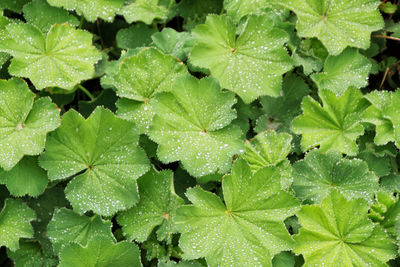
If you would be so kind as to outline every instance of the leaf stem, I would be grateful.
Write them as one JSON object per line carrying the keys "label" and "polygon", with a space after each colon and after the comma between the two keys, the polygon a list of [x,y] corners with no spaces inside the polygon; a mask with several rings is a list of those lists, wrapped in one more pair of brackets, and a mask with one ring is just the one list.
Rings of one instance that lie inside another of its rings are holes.
{"label": "leaf stem", "polygon": [[383,38],[393,40],[400,41],[400,38],[396,37],[389,36],[383,35],[374,35],[371,37],[379,38]]}
{"label": "leaf stem", "polygon": [[83,25],[84,21],[84,17],[82,14],[81,18],[80,23],[78,28],[81,29]]}
{"label": "leaf stem", "polygon": [[86,88],[81,85],[78,85],[78,88],[83,92],[89,97],[92,102],[95,98]]}

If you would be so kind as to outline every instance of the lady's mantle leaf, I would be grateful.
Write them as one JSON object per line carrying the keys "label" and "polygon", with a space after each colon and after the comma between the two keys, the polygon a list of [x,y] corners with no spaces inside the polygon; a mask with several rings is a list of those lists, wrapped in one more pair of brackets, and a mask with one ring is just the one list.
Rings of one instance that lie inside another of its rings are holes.
{"label": "lady's mantle leaf", "polygon": [[133,0],[133,2],[126,6],[122,8],[120,12],[124,17],[128,23],[136,22],[137,21],[141,21],[147,24],[151,24],[154,19],[158,19],[163,20],[167,19],[168,9],[164,6],[159,4],[159,0]]}
{"label": "lady's mantle leaf", "polygon": [[70,89],[83,80],[92,78],[94,71],[94,64],[101,59],[101,55],[92,44],[92,35],[86,31],[78,30],[67,24],[60,25],[56,24],[52,26],[46,36],[34,25],[19,23],[13,23],[6,26],[8,37],[0,41],[0,51],[10,53],[13,57],[9,70],[10,74],[16,76],[29,78],[38,90],[48,87],[58,87],[66,89]]}
{"label": "lady's mantle leaf", "polygon": [[302,228],[300,228],[299,234],[294,236],[296,243],[294,253],[303,254],[305,261],[305,266],[384,266],[384,263],[396,257],[396,247],[388,237],[383,229],[369,220],[367,214],[369,208],[366,202],[362,199],[346,200],[341,194],[336,191],[332,191],[319,205],[303,206],[301,210],[297,213]]}
{"label": "lady's mantle leaf", "polygon": [[239,21],[243,16],[251,14],[257,14],[262,12],[266,8],[271,6],[270,4],[271,0],[224,0],[224,7],[227,11],[227,14],[232,17],[235,21]]}
{"label": "lady's mantle leaf", "polygon": [[288,35],[283,30],[273,27],[273,21],[268,16],[250,16],[245,24],[244,28],[240,35],[236,38],[236,26],[228,16],[209,15],[205,24],[197,26],[193,31],[193,33],[196,43],[191,53],[190,58],[191,63],[197,66],[210,69],[212,75],[218,79],[222,87],[237,93],[243,99],[245,103],[249,103],[262,95],[279,96],[281,91],[282,75],[292,68],[291,59],[283,46],[288,40]]}
{"label": "lady's mantle leaf", "polygon": [[303,115],[298,116],[293,122],[291,128],[294,133],[302,135],[301,145],[304,151],[319,145],[322,152],[332,150],[351,155],[356,155],[358,148],[355,140],[365,131],[361,124],[360,117],[361,108],[359,104],[363,97],[361,92],[354,87],[350,87],[339,97],[329,90],[319,90],[319,96],[322,102],[322,106],[316,101],[309,97],[304,98],[302,104]]}
{"label": "lady's mantle leaf", "polygon": [[40,161],[41,166],[48,171],[49,179],[53,180],[64,179],[84,171],[70,181],[65,191],[68,199],[75,210],[81,213],[91,210],[100,215],[109,216],[120,210],[124,210],[133,206],[138,200],[136,179],[149,170],[149,162],[144,152],[138,145],[138,135],[133,124],[118,118],[108,110],[98,107],[87,120],[86,120],[74,110],[65,113],[60,127],[48,137],[46,144],[46,152],[41,156]]}
{"label": "lady's mantle leaf", "polygon": [[47,235],[52,243],[55,251],[58,255],[60,249],[72,242],[77,243],[83,246],[87,245],[89,239],[95,236],[101,236],[112,241],[116,241],[111,231],[112,225],[110,221],[105,221],[97,215],[88,218],[86,215],[80,215],[68,209],[63,208],[55,211],[52,219],[48,225]]}
{"label": "lady's mantle leaf", "polygon": [[7,255],[13,260],[13,266],[18,267],[48,267],[57,266],[58,260],[48,253],[48,251],[43,251],[45,248],[39,243],[30,239],[20,240],[20,246],[18,250],[14,251],[7,251]]}
{"label": "lady's mantle leaf", "polygon": [[365,87],[368,83],[368,78],[372,65],[368,59],[360,54],[357,49],[351,48],[347,48],[339,56],[328,56],[324,64],[323,72],[311,75],[312,80],[316,83],[319,89],[325,89],[330,90],[340,96],[348,87],[353,86],[357,88]]}
{"label": "lady's mantle leaf", "polygon": [[6,9],[19,13],[22,11],[23,6],[29,2],[31,1],[29,0],[1,0],[0,3],[0,10]]}
{"label": "lady's mantle leaf", "polygon": [[186,67],[182,64],[178,63],[177,59],[172,56],[163,54],[155,49],[151,48],[142,50],[139,54],[125,59],[122,62],[117,73],[105,77],[102,81],[117,87],[117,93],[122,99],[117,103],[119,116],[125,119],[135,122],[141,133],[148,132],[149,126],[154,115],[154,111],[150,102],[158,92],[171,91],[173,83],[178,76],[187,73]]}
{"label": "lady's mantle leaf", "polygon": [[300,37],[317,37],[325,46],[330,54],[334,55],[338,55],[348,46],[366,49],[370,47],[370,38],[371,32],[381,29],[384,25],[382,17],[377,8],[381,1],[369,0],[353,0],[349,1],[337,0],[284,0],[286,1],[273,0],[278,4],[280,4],[296,13],[297,17],[297,31]]}
{"label": "lady's mantle leaf", "polygon": [[36,219],[36,216],[34,211],[28,207],[25,203],[20,200],[6,199],[4,206],[0,213],[0,247],[5,246],[9,249],[13,251],[17,250],[19,247],[19,238],[29,238],[33,237],[34,232],[30,222]]}
{"label": "lady's mantle leaf", "polygon": [[374,140],[377,145],[384,145],[391,141],[394,141],[394,131],[393,124],[390,119],[384,116],[384,112],[388,107],[390,110],[391,100],[392,96],[390,92],[386,91],[374,91],[364,96],[371,104],[363,113],[362,116],[363,121],[371,123],[376,126],[375,130],[376,134]]}
{"label": "lady's mantle leaf", "polygon": [[87,246],[84,247],[76,243],[71,243],[62,249],[59,256],[60,262],[59,267],[94,267],[123,266],[131,266],[138,267],[142,266],[140,259],[140,252],[138,247],[134,243],[130,243],[125,241],[117,243],[114,243],[107,238],[100,236],[95,236],[88,242]]}
{"label": "lady's mantle leaf", "polygon": [[281,190],[279,169],[274,167],[265,167],[252,175],[250,168],[244,160],[238,159],[232,167],[232,173],[224,177],[222,182],[225,204],[217,196],[198,187],[189,189],[186,194],[193,205],[183,206],[177,210],[176,225],[181,233],[180,246],[184,252],[183,257],[187,259],[193,259],[205,257],[209,266],[271,266],[272,257],[281,251],[291,249],[293,242],[284,225],[283,221],[297,210],[299,203],[293,196],[286,192]]}
{"label": "lady's mantle leaf", "polygon": [[292,182],[291,172],[293,171],[289,161],[286,157],[291,152],[291,147],[292,135],[285,133],[277,133],[274,131],[267,131],[256,135],[252,140],[244,142],[246,148],[243,157],[247,162],[253,172],[267,166],[276,166],[280,169],[282,189],[288,188]]}
{"label": "lady's mantle leaf", "polygon": [[29,89],[27,84],[22,80],[15,78],[8,80],[0,80],[0,167],[7,171],[12,169],[21,159],[25,155],[36,155],[42,152],[44,147],[47,133],[57,128],[59,124],[59,112],[49,98],[41,98],[34,100],[35,96]]}
{"label": "lady's mantle leaf", "polygon": [[243,151],[242,133],[239,127],[229,123],[236,117],[236,112],[230,108],[237,101],[231,92],[223,92],[215,79],[209,78],[197,79],[188,75],[177,78],[171,92],[158,94],[152,103],[156,114],[149,132],[150,138],[159,144],[157,153],[160,160],[166,163],[180,160],[185,168],[192,176],[199,177],[215,172],[224,173],[228,171],[231,164],[232,156]]}
{"label": "lady's mantle leaf", "polygon": [[293,188],[296,193],[296,196],[302,200],[320,203],[329,193],[333,189],[337,190],[343,194],[347,199],[358,198],[363,198],[370,202],[372,201],[375,192],[378,188],[378,178],[374,173],[369,171],[366,163],[360,160],[354,159],[344,159],[340,153],[333,151],[323,154],[318,150],[314,150],[307,154],[304,160],[299,161],[294,164],[293,180]]}
{"label": "lady's mantle leaf", "polygon": [[34,197],[38,196],[44,192],[46,187],[48,183],[48,180],[46,172],[38,166],[38,157],[24,157],[20,162],[9,171],[4,171],[0,169],[0,184],[5,184],[7,188],[13,196],[23,196],[27,194],[30,196]]}
{"label": "lady's mantle leaf", "polygon": [[150,172],[138,179],[139,190],[140,194],[140,200],[138,204],[130,209],[119,214],[117,218],[118,223],[122,226],[123,231],[130,240],[134,239],[139,242],[145,241],[156,226],[160,227],[156,230],[157,238],[160,241],[166,240],[167,242],[171,242],[171,234],[176,232],[173,222],[175,215],[176,209],[183,204],[183,200],[174,193],[173,174],[171,171],[163,171],[158,173],[154,170],[151,170]]}
{"label": "lady's mantle leaf", "polygon": [[98,18],[111,22],[113,20],[116,13],[124,4],[124,0],[94,0],[96,1],[90,0],[47,0],[50,5],[59,7],[63,7],[68,10],[75,10],[79,15],[83,14],[86,20],[93,22]]}
{"label": "lady's mantle leaf", "polygon": [[[391,102],[390,104],[384,107],[383,112],[383,117],[389,119],[393,125],[393,138],[397,147],[400,148],[400,118],[399,114],[400,100],[400,90],[395,91],[397,92],[392,93]],[[387,125],[388,130],[388,134],[392,133],[389,131],[390,127]]]}
{"label": "lady's mantle leaf", "polygon": [[46,0],[34,0],[26,5],[25,5],[23,9],[24,13],[24,17],[28,23],[32,24],[44,32],[48,32],[52,25],[58,23],[58,24],[67,23],[74,26],[79,26],[79,20],[73,15],[68,13],[68,11],[61,8],[54,7],[49,5]]}

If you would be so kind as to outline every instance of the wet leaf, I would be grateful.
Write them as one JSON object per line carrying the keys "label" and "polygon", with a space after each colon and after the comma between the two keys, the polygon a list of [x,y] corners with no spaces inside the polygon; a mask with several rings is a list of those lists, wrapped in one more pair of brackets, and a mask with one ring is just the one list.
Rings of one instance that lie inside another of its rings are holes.
{"label": "wet leaf", "polygon": [[163,20],[167,19],[168,9],[164,6],[159,4],[159,0],[134,0],[128,5],[124,6],[120,12],[124,17],[128,23],[140,21],[146,24],[150,24],[156,19]]}

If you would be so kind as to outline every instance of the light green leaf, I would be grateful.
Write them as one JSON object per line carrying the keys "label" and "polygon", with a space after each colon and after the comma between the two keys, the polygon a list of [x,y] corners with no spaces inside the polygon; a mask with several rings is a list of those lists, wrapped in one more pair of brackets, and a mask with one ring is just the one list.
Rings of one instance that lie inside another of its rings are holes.
{"label": "light green leaf", "polygon": [[229,171],[233,155],[243,152],[242,132],[238,126],[230,124],[236,116],[236,112],[230,108],[235,104],[236,100],[233,94],[229,92],[222,92],[218,82],[212,78],[204,78],[200,80],[187,75],[177,78],[172,91],[167,93],[158,94],[152,103],[156,114],[149,132],[150,138],[159,144],[157,155],[162,162],[167,163],[180,160],[187,171],[195,178],[216,172],[223,173]]}
{"label": "light green leaf", "polygon": [[[11,20],[6,17],[2,15],[2,11],[0,9],[0,40],[1,40],[7,37],[6,26],[11,23]],[[6,61],[11,57],[8,53],[0,52],[0,69]]]}
{"label": "light green leaf", "polygon": [[178,263],[177,263],[173,261],[170,261],[165,263],[163,262],[158,262],[160,263],[156,266],[159,267],[203,267],[205,266],[196,261],[181,261]]}
{"label": "light green leaf", "polygon": [[209,15],[205,24],[197,26],[192,33],[195,39],[196,43],[190,55],[190,62],[195,65],[204,68],[210,69],[212,75],[218,79],[222,87],[232,91],[239,95],[243,99],[245,103],[250,103],[261,95],[279,96],[281,91],[282,75],[292,68],[291,59],[283,45],[288,41],[288,36],[286,32],[280,29],[273,27],[273,22],[271,18],[267,16],[250,16],[245,24],[244,28],[238,37],[236,37],[236,27],[232,20],[227,16]]}
{"label": "light green leaf", "polygon": [[328,56],[324,64],[323,72],[311,75],[312,80],[316,83],[319,89],[326,89],[331,91],[340,96],[348,87],[353,86],[357,88],[361,88],[368,85],[368,78],[372,65],[370,61],[359,53],[357,49],[351,48],[347,48],[339,56]]}
{"label": "light green leaf", "polygon": [[297,76],[292,74],[284,76],[283,83],[283,88],[280,97],[275,97],[265,96],[260,98],[260,102],[262,105],[263,116],[269,123],[264,126],[259,118],[257,122],[256,131],[260,132],[271,129],[276,129],[277,131],[290,132],[290,125],[294,117],[301,113],[301,102],[304,97],[309,94],[310,90],[304,80]]}
{"label": "light green leaf", "polygon": [[14,12],[21,13],[24,5],[31,1],[32,0],[1,0],[0,3],[0,10],[5,9],[10,10]]}
{"label": "light green leaf", "polygon": [[197,187],[189,189],[186,194],[193,205],[184,206],[177,210],[176,225],[181,233],[180,246],[184,253],[183,259],[193,259],[205,257],[209,266],[272,266],[271,261],[274,255],[284,250],[292,249],[293,242],[284,225],[283,221],[297,210],[299,203],[292,195],[285,191],[281,190],[279,169],[274,167],[265,167],[252,175],[250,168],[244,160],[238,159],[233,166],[231,174],[224,177],[222,183],[225,205],[218,196]]}
{"label": "light green leaf", "polygon": [[260,14],[267,8],[272,6],[271,2],[273,1],[269,0],[224,0],[224,7],[227,12],[228,15],[233,18],[236,22],[246,15],[253,14]]}
{"label": "light green leaf", "polygon": [[138,47],[142,47],[149,46],[152,41],[151,37],[154,33],[159,32],[155,29],[150,27],[142,23],[136,23],[128,28],[126,28],[119,30],[116,36],[116,40],[118,48],[127,49],[133,49]]}
{"label": "light green leaf", "polygon": [[35,95],[30,91],[27,84],[22,79],[13,78],[9,80],[0,80],[0,167],[8,171],[12,169],[22,158],[25,155],[37,155],[42,152],[44,147],[47,133],[57,128],[59,124],[59,112],[49,98],[44,98],[34,99]]}
{"label": "light green leaf", "polygon": [[360,102],[363,97],[362,93],[354,87],[350,87],[339,97],[329,90],[319,90],[319,96],[322,102],[322,106],[316,101],[309,96],[303,99],[302,105],[303,115],[298,116],[293,122],[291,128],[294,133],[302,135],[301,144],[303,152],[319,145],[322,152],[332,150],[351,155],[356,155],[358,150],[356,139],[363,134],[364,129],[360,121],[360,112],[361,114]]}
{"label": "light green leaf", "polygon": [[[393,138],[394,140],[397,147],[400,148],[400,118],[399,114],[400,100],[400,91],[399,88],[396,92],[392,93],[392,97],[391,102],[389,105],[385,105],[388,103],[386,102],[381,103],[384,104],[382,113],[384,118],[389,119],[393,126]],[[388,130],[384,131],[387,135],[389,137],[385,140],[388,140],[391,136],[391,126],[390,128],[388,124],[385,125],[387,129]]]}
{"label": "light green leaf", "polygon": [[98,18],[111,22],[113,20],[116,13],[124,5],[124,0],[95,0],[97,1],[89,0],[47,0],[50,5],[58,7],[63,7],[68,10],[72,10],[76,11],[78,15],[84,15],[85,19],[91,22],[93,22]]}
{"label": "light green leaf", "polygon": [[177,232],[173,223],[175,215],[176,209],[183,204],[183,200],[174,193],[173,174],[171,171],[164,171],[158,172],[152,170],[138,180],[140,196],[140,200],[138,204],[130,209],[119,214],[117,220],[125,235],[130,240],[135,240],[138,242],[144,242],[148,237],[155,227],[159,226],[156,232],[158,241],[166,240],[169,244],[171,241],[171,234]]}
{"label": "light green leaf", "polygon": [[111,231],[112,223],[109,221],[105,221],[97,215],[88,218],[86,215],[80,215],[68,209],[63,208],[55,211],[52,219],[48,225],[47,235],[53,244],[54,249],[57,254],[64,247],[70,243],[77,243],[83,246],[87,245],[89,239],[94,236],[101,236],[112,241],[116,241]]}
{"label": "light green leaf", "polygon": [[294,236],[296,243],[294,253],[302,254],[305,259],[305,266],[363,266],[385,266],[385,262],[396,257],[396,247],[388,237],[385,232],[380,226],[373,223],[367,217],[368,207],[367,203],[361,199],[346,200],[341,194],[336,191],[332,191],[319,205],[303,206],[297,215],[302,226],[299,231],[299,234]]}
{"label": "light green leaf", "polygon": [[348,46],[366,49],[370,47],[370,38],[371,32],[376,31],[384,27],[383,19],[377,8],[380,2],[375,0],[354,0],[350,1],[336,0],[287,0],[283,1],[276,0],[272,1],[293,11],[297,16],[297,32],[300,37],[316,37],[325,45],[330,55],[338,55]]}
{"label": "light green leaf", "polygon": [[48,180],[46,172],[38,166],[38,157],[24,157],[20,162],[9,171],[4,171],[0,169],[0,184],[5,184],[10,192],[13,196],[21,196],[28,195],[34,197],[41,195],[44,191],[48,183]]}
{"label": "light green leaf", "polygon": [[36,219],[36,216],[34,211],[28,207],[25,203],[18,199],[6,199],[3,208],[0,213],[0,247],[5,246],[12,251],[18,250],[19,246],[19,238],[29,238],[33,237],[34,232],[30,222]]}
{"label": "light green leaf", "polygon": [[94,267],[123,266],[128,266],[141,267],[142,265],[140,261],[140,251],[136,244],[124,241],[118,243],[114,243],[107,238],[100,236],[95,236],[88,242],[87,246],[84,247],[76,243],[71,243],[62,249],[59,256],[60,262],[59,267]]}
{"label": "light green leaf", "polygon": [[147,48],[142,50],[136,55],[124,59],[121,64],[117,73],[105,77],[102,81],[114,86],[117,90],[117,94],[123,98],[117,104],[118,110],[117,114],[123,118],[135,122],[139,129],[140,133],[147,133],[155,112],[149,101],[154,98],[157,93],[171,91],[173,83],[178,76],[188,72],[184,65],[179,63],[173,56],[165,55],[158,50],[153,48]]}
{"label": "light green leaf", "polygon": [[92,44],[92,35],[86,31],[78,30],[71,26],[66,24],[52,26],[46,35],[33,25],[21,23],[10,23],[6,28],[8,37],[0,41],[0,51],[8,53],[13,56],[9,70],[11,75],[28,78],[32,81],[36,88],[40,90],[47,87],[59,87],[65,89],[70,89],[83,80],[90,79],[94,74],[94,64],[101,59],[101,55]]}
{"label": "light green leaf", "polygon": [[371,207],[369,214],[369,218],[375,222],[378,222],[386,231],[391,237],[396,237],[396,232],[395,225],[400,213],[400,202],[398,198],[393,196],[393,192],[389,192],[384,190],[382,190],[376,193],[376,198],[375,202]]}
{"label": "light green leaf", "polygon": [[296,193],[296,196],[303,201],[319,203],[328,195],[331,190],[338,190],[342,195],[348,199],[357,198],[363,198],[369,202],[372,202],[373,197],[379,186],[378,183],[379,179],[374,173],[369,171],[366,163],[357,159],[350,159],[342,158],[341,154],[334,151],[330,151],[326,154],[322,153],[318,150],[313,150],[307,154],[304,160],[299,161],[294,164],[293,179],[294,179],[292,187]]}
{"label": "light green leaf", "polygon": [[167,19],[168,11],[166,7],[162,5],[159,5],[159,0],[134,0],[128,5],[123,7],[119,14],[123,15],[127,22],[130,23],[134,22],[141,21],[147,24],[151,24],[155,19],[163,20]]}
{"label": "light green leaf", "polygon": [[120,210],[128,209],[138,202],[138,196],[136,179],[149,170],[149,162],[144,152],[138,145],[138,135],[133,124],[118,118],[108,110],[98,107],[86,121],[76,110],[71,110],[64,114],[61,126],[49,136],[46,145],[46,151],[40,158],[40,165],[48,171],[49,180],[64,179],[76,175],[69,183],[65,190],[66,196],[76,212],[83,213],[90,210],[100,215],[109,216]]}
{"label": "light green leaf", "polygon": [[394,130],[393,125],[390,119],[384,116],[384,110],[391,105],[391,93],[387,91],[372,91],[372,92],[364,96],[371,104],[363,113],[362,116],[363,121],[371,123],[375,125],[376,134],[374,140],[377,145],[384,145],[391,141],[394,141]]}
{"label": "light green leaf", "polygon": [[27,22],[35,26],[45,33],[48,32],[52,25],[57,24],[67,23],[73,26],[79,26],[79,21],[76,17],[72,15],[67,11],[60,8],[53,7],[48,4],[46,0],[34,0],[23,7],[24,17]]}
{"label": "light green leaf", "polygon": [[192,39],[191,35],[187,32],[178,32],[171,28],[165,28],[160,32],[158,32],[152,35],[151,39],[153,40],[153,44],[165,54],[170,54],[178,58],[182,61],[185,61],[192,47],[189,46],[185,43]]}

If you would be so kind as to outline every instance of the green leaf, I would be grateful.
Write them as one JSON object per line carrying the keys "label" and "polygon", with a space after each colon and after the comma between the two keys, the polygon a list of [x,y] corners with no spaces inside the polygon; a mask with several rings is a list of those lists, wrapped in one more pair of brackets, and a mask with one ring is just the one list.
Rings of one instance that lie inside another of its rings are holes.
{"label": "green leaf", "polygon": [[192,32],[195,39],[196,43],[190,55],[190,62],[195,65],[204,68],[210,69],[212,75],[218,79],[222,87],[232,91],[239,95],[243,99],[245,103],[250,103],[261,95],[279,96],[281,91],[282,75],[292,68],[291,59],[283,46],[288,40],[288,36],[286,32],[280,29],[273,27],[273,22],[271,18],[267,16],[250,16],[246,22],[244,28],[238,37],[236,37],[236,27],[232,20],[227,16],[209,15],[205,24],[197,26]]}
{"label": "green leaf", "polygon": [[167,19],[168,11],[166,7],[162,5],[159,5],[159,0],[134,0],[128,5],[124,6],[120,12],[120,14],[124,16],[125,20],[129,23],[140,21],[144,22],[146,24],[151,24],[155,19],[162,20]]}
{"label": "green leaf", "polygon": [[283,251],[275,256],[272,261],[273,267],[294,267],[295,265],[295,261],[294,256],[292,253],[285,251]]}
{"label": "green leaf", "polygon": [[152,103],[156,114],[154,117],[153,124],[150,128],[149,135],[152,140],[159,144],[157,152],[158,157],[164,164],[180,160],[187,171],[195,178],[216,172],[223,173],[227,172],[230,168],[233,155],[243,152],[242,134],[240,128],[229,123],[236,117],[236,112],[230,108],[237,101],[231,92],[223,92],[215,79],[211,78],[204,78],[199,80],[188,75],[177,78],[171,92],[158,94]]}
{"label": "green leaf", "polygon": [[158,262],[160,263],[156,266],[159,267],[203,267],[205,266],[196,261],[181,261],[178,263],[177,263],[173,261],[170,261],[165,263],[163,262]]}
{"label": "green leaf", "polygon": [[37,242],[30,241],[26,240],[21,240],[19,249],[15,251],[8,251],[7,253],[9,257],[13,260],[13,266],[18,267],[49,267],[56,266],[58,262],[55,258],[50,257],[42,251],[41,245]]}
{"label": "green leaf", "polygon": [[186,43],[192,40],[191,35],[187,32],[178,32],[171,28],[165,28],[160,32],[158,32],[152,35],[151,39],[153,40],[153,44],[165,54],[170,54],[178,58],[182,61],[185,61],[192,47],[191,47]]}
{"label": "green leaf", "polygon": [[374,141],[377,145],[384,145],[391,141],[394,141],[394,130],[393,125],[390,119],[384,116],[384,111],[391,103],[391,93],[387,91],[373,91],[370,93],[365,95],[364,98],[368,100],[371,105],[363,112],[362,117],[363,121],[371,123],[376,126],[376,133]]}
{"label": "green leaf", "polygon": [[351,48],[347,48],[339,56],[328,56],[324,64],[323,72],[311,75],[312,80],[316,83],[319,89],[326,89],[331,91],[340,96],[348,87],[353,86],[357,88],[361,88],[368,85],[368,78],[372,65],[370,61],[359,53],[357,49]]}
{"label": "green leaf", "polygon": [[109,221],[105,221],[97,215],[90,217],[77,214],[71,210],[63,208],[55,211],[52,219],[48,225],[47,235],[53,244],[54,249],[57,254],[64,247],[70,243],[76,243],[86,247],[89,239],[94,236],[101,236],[112,241],[116,241],[111,231],[112,223]]}
{"label": "green leaf", "polygon": [[48,4],[46,0],[34,0],[23,7],[24,17],[27,22],[35,26],[43,32],[47,33],[50,29],[52,25],[56,24],[60,24],[67,23],[73,26],[79,26],[79,21],[76,17],[72,15],[67,11],[59,8],[53,7]]}
{"label": "green leaf", "polygon": [[184,65],[179,63],[173,56],[165,55],[158,50],[153,48],[145,48],[138,54],[124,59],[121,64],[117,73],[104,77],[103,82],[113,85],[117,90],[117,95],[123,98],[117,102],[118,112],[118,116],[134,122],[138,127],[140,133],[147,133],[153,117],[154,113],[150,100],[154,98],[157,93],[171,91],[173,83],[178,76],[188,72]]}
{"label": "green leaf", "polygon": [[281,5],[293,11],[297,16],[297,32],[300,37],[316,37],[324,44],[330,55],[338,55],[348,46],[366,49],[370,47],[370,38],[371,32],[379,30],[384,27],[383,19],[377,8],[381,1],[369,0],[355,0],[351,1],[331,0],[290,0],[282,1],[274,0],[273,2]]}
{"label": "green leaf", "polygon": [[21,13],[22,9],[24,5],[31,1],[32,0],[1,0],[0,3],[0,10],[5,9],[10,10],[14,12]]}
{"label": "green leaf", "polygon": [[44,98],[34,99],[35,95],[30,91],[27,84],[21,79],[13,78],[9,80],[0,80],[0,167],[7,171],[11,170],[22,158],[25,155],[37,155],[42,152],[44,147],[47,133],[57,128],[59,124],[59,113],[54,105],[49,98]]}
{"label": "green leaf", "polygon": [[297,76],[292,74],[286,75],[283,80],[283,89],[280,97],[275,97],[265,96],[260,98],[260,102],[262,105],[263,117],[267,119],[268,123],[264,125],[262,123],[261,118],[257,120],[257,125],[255,128],[258,133],[270,129],[276,129],[277,131],[290,132],[290,125],[294,117],[301,113],[301,102],[304,97],[309,94],[310,90],[304,80]]}
{"label": "green leaf", "polygon": [[224,7],[227,12],[228,15],[233,18],[233,20],[237,22],[243,17],[246,15],[253,14],[261,14],[266,8],[271,7],[271,0],[224,0]]}
{"label": "green leaf", "polygon": [[49,136],[46,145],[46,151],[40,158],[40,165],[48,171],[49,180],[63,179],[76,175],[68,184],[65,190],[66,196],[76,212],[83,213],[90,210],[100,215],[109,216],[120,210],[128,209],[138,202],[138,196],[136,179],[149,170],[149,162],[144,152],[138,145],[138,135],[133,124],[118,118],[111,112],[99,106],[86,121],[76,110],[71,110],[64,114],[61,126]]}
{"label": "green leaf", "polygon": [[223,0],[181,0],[177,7],[179,15],[184,18],[184,23],[183,27],[188,31],[192,30],[195,26],[204,22],[208,14],[220,14],[223,6]]}
{"label": "green leaf", "polygon": [[9,70],[10,74],[15,76],[29,78],[38,90],[48,87],[59,87],[65,89],[71,89],[83,80],[90,79],[94,74],[94,64],[101,59],[101,55],[92,44],[92,35],[86,31],[78,30],[67,24],[57,25],[53,25],[46,35],[33,25],[21,23],[13,23],[6,26],[7,33],[8,37],[0,41],[0,51],[8,53],[13,56]]}
{"label": "green leaf", "polygon": [[48,183],[48,180],[46,172],[38,166],[38,157],[24,157],[20,162],[9,171],[4,171],[0,169],[0,183],[5,184],[10,192],[13,196],[21,196],[28,195],[34,197],[41,195],[45,190]]}
{"label": "green leaf", "polygon": [[392,135],[391,134],[391,126],[390,128],[388,123],[386,126],[387,130],[383,132],[387,134],[387,139],[385,140],[391,141],[395,141],[396,146],[400,149],[400,118],[399,114],[400,100],[400,90],[395,91],[397,92],[392,93],[392,96],[391,103],[387,105],[387,102],[383,102],[382,104],[384,104],[382,113],[384,118],[389,119],[393,126],[393,139],[395,140],[390,139]]}
{"label": "green leaf", "polygon": [[151,45],[152,40],[151,36],[158,31],[156,29],[148,27],[148,26],[142,23],[137,23],[127,28],[119,30],[116,36],[116,40],[118,48],[127,49],[133,49],[139,47],[143,47]]}
{"label": "green leaf", "polygon": [[130,209],[119,214],[117,220],[125,235],[130,240],[135,240],[138,242],[144,242],[148,237],[155,227],[159,226],[156,232],[158,241],[166,240],[169,244],[171,241],[171,235],[176,232],[173,222],[175,215],[176,209],[183,204],[183,200],[174,193],[173,174],[171,171],[164,171],[158,172],[152,170],[138,180],[140,196],[140,200],[138,204]]}
{"label": "green leaf", "polygon": [[243,159],[238,159],[232,167],[232,173],[224,177],[222,183],[225,205],[218,196],[197,187],[189,189],[186,194],[193,205],[184,206],[177,210],[176,225],[181,233],[180,246],[184,253],[183,259],[193,259],[205,257],[209,266],[257,266],[272,266],[271,261],[274,255],[284,250],[292,249],[293,242],[284,225],[283,221],[297,210],[299,204],[297,200],[287,192],[281,190],[279,169],[274,167],[265,167],[252,175],[250,168]]}
{"label": "green leaf", "polygon": [[6,199],[3,208],[0,213],[0,247],[5,246],[12,251],[18,250],[19,246],[19,238],[29,238],[33,237],[33,229],[30,223],[31,221],[37,219],[34,211],[28,207],[25,203],[18,199]]}
{"label": "green leaf", "polygon": [[322,152],[332,150],[351,155],[356,155],[358,151],[356,140],[359,136],[363,134],[364,129],[360,122],[360,114],[361,110],[360,105],[363,95],[359,90],[353,87],[350,87],[339,97],[329,90],[319,90],[319,96],[322,102],[322,106],[316,101],[309,96],[303,99],[302,104],[303,115],[298,116],[293,122],[291,128],[294,133],[302,135],[301,144],[303,152],[319,145]]}
{"label": "green leaf", "polygon": [[106,21],[112,22],[116,13],[124,4],[124,0],[98,0],[94,1],[90,0],[47,0],[50,5],[58,7],[63,7],[68,10],[76,11],[78,15],[84,15],[85,19],[93,23],[98,17]]}
{"label": "green leaf", "polygon": [[318,150],[313,150],[307,154],[304,160],[299,161],[294,164],[293,179],[294,179],[292,187],[295,192],[297,197],[302,200],[313,203],[319,203],[329,194],[331,190],[338,190],[342,195],[348,199],[359,198],[363,198],[368,201],[372,202],[373,197],[379,186],[378,183],[379,178],[374,173],[369,171],[366,163],[357,159],[350,159],[342,158],[341,154],[335,151],[330,151],[326,154],[322,153]]}
{"label": "green leaf", "polygon": [[138,267],[142,266],[140,259],[140,251],[136,244],[123,241],[125,242],[114,243],[107,238],[100,236],[94,236],[85,247],[75,243],[71,243],[63,248],[60,253],[60,262],[59,267],[96,267],[119,266],[133,266]]}
{"label": "green leaf", "polygon": [[294,236],[296,243],[294,252],[298,254],[302,254],[305,259],[305,266],[385,266],[385,262],[396,257],[396,247],[388,237],[383,229],[378,225],[373,224],[367,217],[368,207],[367,203],[361,199],[346,200],[340,193],[333,191],[318,205],[303,206],[297,215],[303,228],[300,228],[299,234]]}
{"label": "green leaf", "polygon": [[400,218],[399,213],[400,215],[400,202],[398,197],[394,197],[392,192],[382,190],[376,193],[376,198],[375,202],[370,209],[369,218],[375,222],[378,222],[386,231],[391,237],[396,237],[396,233],[395,226],[397,219]]}

